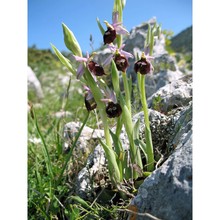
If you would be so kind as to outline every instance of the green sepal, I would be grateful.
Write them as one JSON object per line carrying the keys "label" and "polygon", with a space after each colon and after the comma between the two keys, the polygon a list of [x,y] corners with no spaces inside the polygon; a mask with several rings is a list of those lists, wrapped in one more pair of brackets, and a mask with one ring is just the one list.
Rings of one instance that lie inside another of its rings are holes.
{"label": "green sepal", "polygon": [[74,55],[82,57],[82,52],[78,42],[75,37],[72,31],[63,23],[62,24],[64,37],[64,41],[66,46]]}

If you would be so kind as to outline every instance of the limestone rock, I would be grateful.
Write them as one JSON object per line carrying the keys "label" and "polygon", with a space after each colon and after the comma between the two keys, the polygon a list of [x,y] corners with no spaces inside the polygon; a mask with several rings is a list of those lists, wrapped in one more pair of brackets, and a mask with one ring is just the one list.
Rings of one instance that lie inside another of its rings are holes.
{"label": "limestone rock", "polygon": [[150,97],[148,99],[148,104],[150,108],[154,108],[153,104],[153,100],[158,97],[160,97],[161,101],[160,102],[160,111],[166,113],[168,112],[174,108],[181,107],[189,105],[188,104],[192,99],[192,75],[187,75],[177,80],[173,81],[166,85],[162,87],[155,93]]}
{"label": "limestone rock", "polygon": [[[89,153],[95,146],[94,145],[97,138],[102,138],[104,135],[104,131],[100,129],[93,129],[85,125],[78,140],[76,150],[81,154]],[[64,152],[68,152],[69,151],[71,147],[73,142],[74,142],[75,138],[79,131],[81,126],[82,126],[82,123],[78,122],[70,122],[66,124],[65,125],[63,131],[63,136],[64,140],[63,145],[63,150]]]}
{"label": "limestone rock", "polygon": [[[166,162],[158,169],[154,171],[150,177],[146,178],[143,184],[139,188],[137,196],[133,199],[131,204],[136,206],[138,208],[138,212],[143,213],[148,213],[160,219],[178,220],[183,219],[192,220],[192,105],[190,105],[182,111],[178,120],[177,120],[173,135],[170,140],[173,140],[169,143],[175,144],[176,149]],[[151,219],[147,217],[137,216],[137,220],[144,220]]]}

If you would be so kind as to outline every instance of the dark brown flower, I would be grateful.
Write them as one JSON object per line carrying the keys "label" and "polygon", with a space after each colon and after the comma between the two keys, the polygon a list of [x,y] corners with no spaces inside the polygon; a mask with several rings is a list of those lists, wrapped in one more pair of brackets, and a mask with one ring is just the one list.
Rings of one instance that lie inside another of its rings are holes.
{"label": "dark brown flower", "polygon": [[152,61],[153,57],[146,55],[145,54],[143,51],[140,61],[139,59],[134,65],[134,71],[137,73],[139,73],[143,75],[150,73],[152,73],[154,69],[150,61],[151,59]]}
{"label": "dark brown flower", "polygon": [[88,111],[94,110],[97,106],[97,105],[93,96],[89,88],[85,86],[85,87],[87,90],[87,92],[85,94],[85,105]]}
{"label": "dark brown flower", "polygon": [[110,27],[108,27],[108,28],[105,32],[103,36],[104,44],[108,44],[112,43],[115,39],[116,37],[116,33],[115,29],[114,29]]}
{"label": "dark brown flower", "polygon": [[111,118],[119,117],[121,115],[122,111],[122,110],[121,106],[117,103],[109,102],[106,108],[106,112],[108,117]]}
{"label": "dark brown flower", "polygon": [[93,73],[94,75],[99,76],[105,75],[105,73],[103,67],[98,64],[97,63],[93,61],[89,61],[89,63],[87,64],[89,71]]}
{"label": "dark brown flower", "polygon": [[115,54],[114,59],[116,66],[119,71],[123,71],[124,72],[126,71],[128,66],[129,66],[127,58],[123,55],[122,56],[119,52],[118,54]]}

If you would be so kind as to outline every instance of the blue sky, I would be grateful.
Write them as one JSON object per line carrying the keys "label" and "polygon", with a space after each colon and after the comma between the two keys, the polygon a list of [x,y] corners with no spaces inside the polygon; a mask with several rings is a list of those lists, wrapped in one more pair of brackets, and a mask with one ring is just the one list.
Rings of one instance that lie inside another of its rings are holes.
{"label": "blue sky", "polygon": [[[68,26],[72,30],[78,41],[83,51],[91,51],[89,39],[91,33],[94,40],[94,48],[99,47],[102,43],[102,38],[95,19],[98,17],[105,28],[104,20],[111,22],[113,4],[114,0],[52,0],[28,0],[28,46],[32,46],[34,44],[40,49],[46,49],[51,48],[49,43],[53,43],[59,50],[67,50],[63,41],[62,22]],[[156,16],[158,23],[162,23],[162,29],[172,30],[176,34],[188,27],[192,25],[192,0],[127,0],[123,15],[123,23],[127,30],[130,31],[132,27],[138,25],[154,16]]]}

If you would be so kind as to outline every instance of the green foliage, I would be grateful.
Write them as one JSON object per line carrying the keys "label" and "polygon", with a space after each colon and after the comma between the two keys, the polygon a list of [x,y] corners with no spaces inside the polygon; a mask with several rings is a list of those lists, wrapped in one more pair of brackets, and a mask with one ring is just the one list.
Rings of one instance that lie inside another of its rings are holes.
{"label": "green foliage", "polygon": [[160,95],[159,95],[155,97],[154,97],[152,101],[152,105],[153,109],[157,110],[157,111],[161,112],[162,103],[162,99]]}

